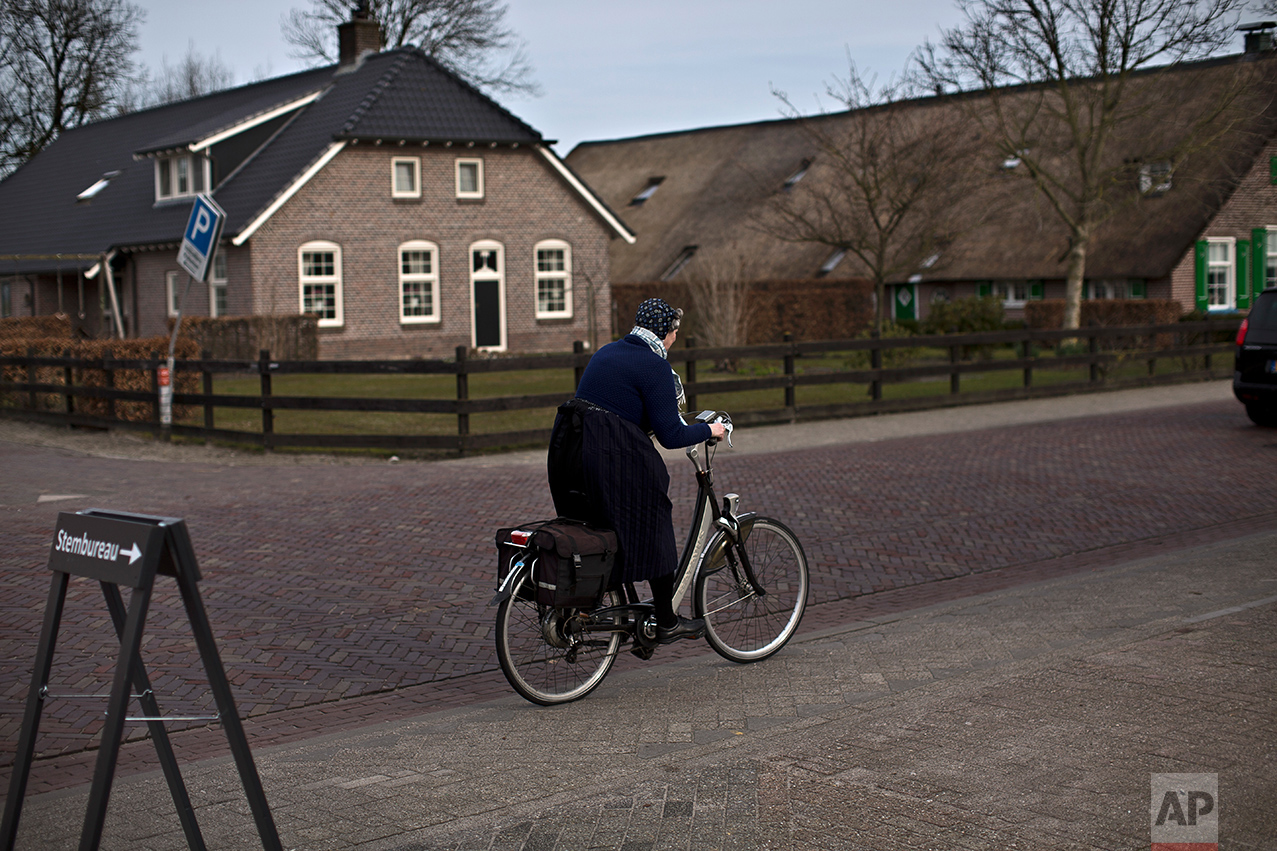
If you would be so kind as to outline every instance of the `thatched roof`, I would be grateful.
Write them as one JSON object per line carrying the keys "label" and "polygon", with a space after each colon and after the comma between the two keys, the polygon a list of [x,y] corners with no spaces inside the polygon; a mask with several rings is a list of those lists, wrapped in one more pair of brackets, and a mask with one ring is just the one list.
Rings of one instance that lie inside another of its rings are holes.
{"label": "thatched roof", "polygon": [[[811,128],[835,135],[857,121],[873,121],[876,109],[797,119],[777,120],[580,144],[565,159],[639,235],[635,245],[612,242],[611,280],[624,283],[659,280],[686,247],[698,246],[698,254],[680,275],[691,273],[694,263],[712,253],[739,255],[752,278],[807,278],[816,275],[832,253],[828,246],[786,242],[766,231],[767,206],[774,194],[789,191],[796,197],[829,178],[828,165],[817,154]],[[1272,94],[1277,73],[1277,53],[1234,56],[1140,74],[1137,117],[1109,148],[1108,162],[1146,162],[1149,151],[1184,133],[1187,117],[1209,114],[1212,99],[1235,89],[1239,73],[1252,80],[1237,97],[1230,133],[1176,162],[1170,191],[1129,204],[1101,227],[1090,242],[1087,278],[1165,278],[1237,187],[1240,179],[1271,139],[1277,110]],[[957,237],[933,266],[914,270],[928,280],[1063,279],[1069,232],[1023,170],[1002,168],[1006,155],[972,116],[971,105],[990,96],[940,96],[898,102],[887,109],[915,112],[918,120],[961,129],[975,144],[964,162],[978,186],[979,207],[988,217]],[[1004,108],[1027,108],[1044,90],[1024,87],[998,91]],[[866,272],[850,255],[828,274],[832,279],[862,277]],[[1067,139],[1041,140],[1041,148],[1068,157]],[[787,190],[781,188],[808,160],[812,163],[801,181]],[[630,202],[659,177],[659,186],[639,205]]]}

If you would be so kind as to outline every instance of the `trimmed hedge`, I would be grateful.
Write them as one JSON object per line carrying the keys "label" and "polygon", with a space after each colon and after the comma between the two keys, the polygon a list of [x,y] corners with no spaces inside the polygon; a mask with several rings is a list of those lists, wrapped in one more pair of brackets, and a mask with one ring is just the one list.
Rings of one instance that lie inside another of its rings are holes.
{"label": "trimmed hedge", "polygon": [[[1147,299],[1131,299],[1127,300],[1086,300],[1081,303],[1080,322],[1081,327],[1094,326],[1106,327],[1163,324],[1173,324],[1179,321],[1183,309],[1178,302],[1171,300]],[[1026,324],[1028,328],[1038,330],[1054,330],[1062,328],[1065,306],[1064,300],[1054,299],[1028,302],[1025,307]]]}
{"label": "trimmed hedge", "polygon": [[[114,358],[125,359],[166,358],[169,342],[166,336],[125,340],[89,340],[37,339],[0,341],[0,355],[96,359],[108,354]],[[148,369],[113,369],[114,389],[153,393],[152,374]],[[155,421],[155,407],[150,401],[114,400],[114,419],[135,422]],[[107,387],[107,371],[100,369],[75,368],[72,372],[72,385],[91,387]],[[74,405],[77,413],[105,418],[108,414],[110,400],[94,397],[75,397]],[[174,377],[174,390],[178,393],[200,393],[199,373],[178,371]],[[35,381],[42,384],[65,385],[65,368],[49,366],[36,368]],[[56,393],[41,393],[36,396],[36,410],[61,410],[65,397]],[[178,338],[175,354],[178,359],[193,359],[199,356],[198,346],[192,340]],[[4,394],[4,404],[8,407],[30,408],[30,393],[12,391]],[[6,382],[25,383],[28,379],[27,368],[19,366],[5,365],[2,370]],[[196,410],[190,406],[175,405],[173,411],[174,420],[190,417]]]}
{"label": "trimmed hedge", "polygon": [[12,317],[0,319],[0,344],[21,340],[43,339],[47,338],[65,340],[74,339],[74,333],[70,318],[65,313],[30,317]]}
{"label": "trimmed hedge", "polygon": [[256,360],[261,350],[269,350],[273,359],[286,360],[318,360],[318,317],[312,314],[298,315],[232,317],[211,318],[207,317],[183,317],[179,338],[194,340],[198,351],[209,351],[213,359],[240,360]]}

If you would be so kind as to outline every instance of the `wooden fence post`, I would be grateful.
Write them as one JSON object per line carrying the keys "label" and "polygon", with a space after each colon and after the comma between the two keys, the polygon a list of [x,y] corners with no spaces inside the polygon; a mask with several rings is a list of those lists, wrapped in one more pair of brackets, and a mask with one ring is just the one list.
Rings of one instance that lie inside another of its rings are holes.
{"label": "wooden fence post", "polygon": [[783,358],[783,374],[789,378],[784,388],[784,406],[791,413],[791,423],[796,415],[796,397],[794,381],[795,369],[795,348],[792,333],[785,332],[782,339],[784,343],[789,344],[790,348]]}
{"label": "wooden fence post", "polygon": [[[214,393],[213,382],[213,374],[206,362],[212,358],[211,350],[203,349],[201,353],[202,392],[207,397]],[[204,428],[210,430],[214,429],[214,411],[212,401],[206,398],[204,405]],[[206,445],[212,445],[212,435],[205,435]]]}
{"label": "wooden fence post", "polygon": [[[578,363],[574,363],[573,370],[574,378],[574,382],[573,386],[574,392],[578,389],[584,370],[584,366]],[[574,355],[582,355],[585,351],[585,346],[584,341],[573,341],[573,351]]]}
{"label": "wooden fence post", "polygon": [[[874,401],[880,401],[882,397],[882,385],[881,374],[875,376],[871,383],[871,399]],[[871,369],[875,371],[881,370],[882,366],[882,350],[875,345],[871,350]],[[871,338],[877,342],[881,336],[875,328],[871,333]]]}
{"label": "wooden fence post", "polygon": [[[1022,344],[1022,356],[1027,361],[1031,360],[1032,356],[1031,343],[1031,335],[1027,335]],[[1023,371],[1023,386],[1029,389],[1032,385],[1032,364],[1026,364]]]}
{"label": "wooden fence post", "polygon": [[960,360],[960,346],[956,345],[950,345],[950,363],[954,368],[950,373],[950,394],[958,394],[960,391],[960,372],[955,368]]}
{"label": "wooden fence post", "polygon": [[[688,359],[686,363],[687,378],[688,384],[694,384],[697,380],[697,364],[694,356]],[[696,413],[698,408],[697,403],[697,395],[694,391],[686,395],[686,405],[688,413]],[[696,339],[694,335],[689,335],[685,340],[685,348],[692,349],[696,347]]]}
{"label": "wooden fence post", "polygon": [[1097,383],[1099,380],[1099,364],[1097,359],[1098,347],[1098,339],[1094,334],[1088,335],[1088,349],[1090,356],[1090,383]]}
{"label": "wooden fence post", "polygon": [[262,431],[263,447],[268,451],[273,449],[273,409],[269,403],[272,393],[270,351],[262,348],[259,352],[260,391],[262,407]]}
{"label": "wooden fence post", "polygon": [[[1207,328],[1205,334],[1205,345],[1208,347],[1214,342],[1213,338],[1214,334],[1211,326],[1212,318],[1208,315],[1206,320]],[[1207,347],[1204,357],[1204,368],[1207,373],[1212,372],[1212,355]]]}
{"label": "wooden fence post", "polygon": [[467,346],[456,346],[456,381],[458,408],[458,455],[463,458],[466,454],[469,432],[468,397]]}

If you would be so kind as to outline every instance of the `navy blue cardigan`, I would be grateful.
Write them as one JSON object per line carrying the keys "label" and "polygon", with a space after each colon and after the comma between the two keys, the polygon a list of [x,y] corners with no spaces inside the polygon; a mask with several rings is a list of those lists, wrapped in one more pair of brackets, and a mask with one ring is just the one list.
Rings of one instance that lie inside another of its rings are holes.
{"label": "navy blue cardigan", "polygon": [[577,397],[615,413],[646,431],[654,433],[661,445],[669,449],[684,447],[708,440],[712,435],[709,425],[702,423],[685,425],[679,416],[673,377],[669,363],[658,355],[640,338],[634,335],[628,335],[622,339],[601,347],[589,361],[576,392]]}

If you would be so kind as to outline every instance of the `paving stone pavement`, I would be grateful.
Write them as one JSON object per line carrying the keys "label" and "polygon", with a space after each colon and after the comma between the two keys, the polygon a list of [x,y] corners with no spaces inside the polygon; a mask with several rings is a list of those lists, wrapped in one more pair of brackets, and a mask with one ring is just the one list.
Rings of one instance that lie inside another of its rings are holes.
{"label": "paving stone pavement", "polygon": [[[187,517],[206,578],[201,588],[254,747],[480,701],[509,693],[491,652],[492,518],[530,518],[549,513],[541,452],[431,464],[243,455],[218,450],[117,441],[104,458],[92,436],[15,438],[0,429],[0,729],[0,784],[6,785],[49,578],[43,564],[57,511],[99,506]],[[1270,474],[1274,432],[1252,428],[1222,382],[872,419],[741,431],[737,450],[718,454],[719,486],[744,493],[746,506],[782,518],[800,534],[813,567],[814,595],[804,628],[830,627],[858,617],[1103,564],[1149,552],[1224,539],[1277,524],[1277,478]],[[149,624],[144,657],[166,710],[204,714],[210,702],[174,594],[161,585]],[[42,723],[33,792],[70,787],[90,777],[101,711],[86,702],[51,703]],[[114,662],[106,616],[95,588],[80,585],[72,591],[55,671],[68,691],[103,692]],[[192,758],[225,751],[220,729],[176,726],[175,735]],[[121,761],[120,776],[155,766],[140,727]],[[688,504],[695,487],[687,463],[672,457],[675,504]],[[695,656],[695,647],[681,646],[661,659]],[[627,658],[617,671],[641,667]]]}
{"label": "paving stone pavement", "polygon": [[[1148,847],[1151,773],[1217,773],[1221,848],[1272,849],[1277,830],[1277,621],[1277,532],[1269,532],[841,626],[804,636],[767,662],[741,667],[707,655],[613,676],[585,701],[546,710],[512,697],[259,750],[257,760],[285,848],[385,851],[437,849],[852,849],[1025,848],[1104,849]],[[185,848],[162,778],[153,773],[116,782],[102,848]],[[184,771],[211,847],[252,848],[255,833],[231,766],[226,758],[199,762]],[[69,847],[80,829],[84,788],[30,798],[18,847],[38,850]]]}

